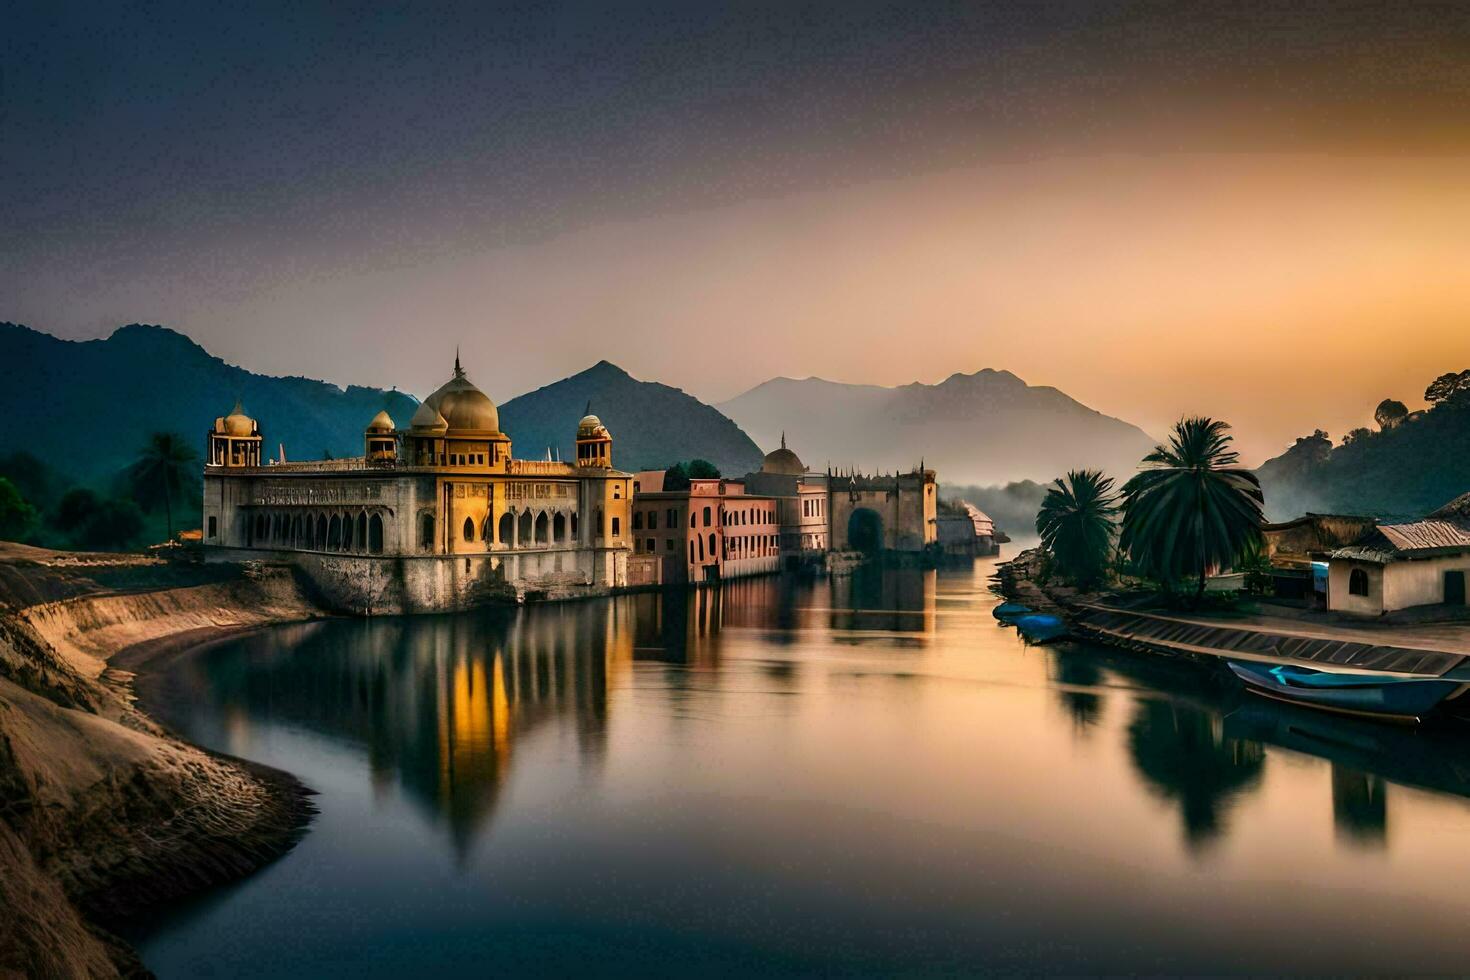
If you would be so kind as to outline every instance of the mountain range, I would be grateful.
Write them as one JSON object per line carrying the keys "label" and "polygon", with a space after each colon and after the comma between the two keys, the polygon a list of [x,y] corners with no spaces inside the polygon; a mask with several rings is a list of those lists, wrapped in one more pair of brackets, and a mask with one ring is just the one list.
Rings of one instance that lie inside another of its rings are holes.
{"label": "mountain range", "polygon": [[[67,341],[11,322],[0,324],[0,442],[0,453],[31,452],[61,474],[83,483],[102,484],[135,459],[149,433],[176,431],[203,452],[205,433],[216,417],[229,413],[236,398],[261,423],[267,455],[276,456],[282,444],[290,460],[361,455],[364,425],[380,410],[386,410],[398,426],[407,425],[419,402],[405,393],[361,386],[342,387],[306,378],[264,376],[224,362],[181,333],[159,326],[129,325],[98,341]],[[614,434],[614,460],[622,469],[659,468],[694,457],[708,458],[727,473],[741,474],[760,465],[761,451],[734,423],[709,406],[675,388],[635,379],[606,360],[583,372],[501,404],[501,427],[511,435],[516,456],[542,458],[549,447],[566,459],[574,458],[574,431],[589,401]]]}
{"label": "mountain range", "polygon": [[867,471],[907,470],[921,462],[936,470],[942,483],[1002,484],[1023,480],[1049,481],[1070,469],[1097,468],[1120,479],[1128,477],[1157,441],[1136,426],[1090,409],[1053,387],[1029,385],[1009,371],[986,369],[971,374],[955,373],[939,384],[914,383],[895,387],[839,383],[818,378],[770,380],[717,407],[765,446],[774,447],[784,431],[787,443],[813,469],[854,467]]}

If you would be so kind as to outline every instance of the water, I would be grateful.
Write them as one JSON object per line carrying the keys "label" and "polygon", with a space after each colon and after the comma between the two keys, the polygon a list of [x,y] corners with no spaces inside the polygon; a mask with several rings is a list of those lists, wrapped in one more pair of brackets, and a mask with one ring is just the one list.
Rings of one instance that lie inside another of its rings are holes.
{"label": "water", "polygon": [[401,976],[456,972],[657,973],[1021,971],[1114,972],[1464,972],[1470,895],[1470,742],[1456,732],[1421,732],[1303,712],[1245,696],[1201,670],[1081,646],[1027,647],[992,619],[988,561],[970,570],[876,574],[804,584],[768,577],[672,598],[652,595],[452,617],[328,622],[279,628],[174,659],[145,689],[154,710],[197,742],[291,771],[319,792],[320,815],[295,851],[242,883],[207,896],[131,937],[160,976]]}

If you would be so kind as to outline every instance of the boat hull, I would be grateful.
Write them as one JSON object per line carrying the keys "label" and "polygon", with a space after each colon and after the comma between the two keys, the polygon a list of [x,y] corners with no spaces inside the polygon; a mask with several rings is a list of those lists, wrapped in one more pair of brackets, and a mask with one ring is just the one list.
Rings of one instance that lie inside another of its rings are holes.
{"label": "boat hull", "polygon": [[1331,711],[1408,721],[1421,719],[1462,686],[1460,682],[1435,678],[1410,678],[1362,674],[1333,674],[1260,662],[1227,661],[1229,668],[1252,692],[1292,703]]}

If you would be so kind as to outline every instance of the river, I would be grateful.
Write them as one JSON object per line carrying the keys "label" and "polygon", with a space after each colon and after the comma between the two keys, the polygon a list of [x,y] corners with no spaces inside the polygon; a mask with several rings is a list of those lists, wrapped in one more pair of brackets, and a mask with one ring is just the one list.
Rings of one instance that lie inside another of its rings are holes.
{"label": "river", "polygon": [[1079,645],[1029,647],[991,617],[990,561],[959,569],[873,572],[815,583],[763,577],[687,594],[648,595],[441,617],[324,621],[257,632],[155,664],[142,688],[149,710],[199,744],[291,771],[319,792],[320,814],[295,850],[243,882],[176,909],[128,936],[159,976],[372,976],[594,971],[603,974],[1004,971],[1091,972],[1465,972],[1470,891],[1470,740],[1456,731],[1417,731],[1299,711],[1245,695],[1206,670]]}

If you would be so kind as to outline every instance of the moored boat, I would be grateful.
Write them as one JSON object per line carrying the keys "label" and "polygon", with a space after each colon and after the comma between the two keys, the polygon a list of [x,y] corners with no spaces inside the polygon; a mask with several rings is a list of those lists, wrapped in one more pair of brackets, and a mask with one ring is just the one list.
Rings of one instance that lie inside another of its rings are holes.
{"label": "moored boat", "polygon": [[1034,612],[1031,608],[1019,603],[1007,601],[995,606],[992,611],[994,617],[1004,622],[1010,622],[1020,617]]}
{"label": "moored boat", "polygon": [[1048,614],[1032,613],[1018,617],[1013,621],[1017,629],[1027,641],[1034,643],[1043,643],[1066,636],[1067,625],[1060,617]]}
{"label": "moored boat", "polygon": [[1417,722],[1466,685],[1462,680],[1437,677],[1396,675],[1379,672],[1351,672],[1325,671],[1289,664],[1272,664],[1268,662],[1229,660],[1228,666],[1250,691],[1288,702],[1321,709],[1412,722]]}

